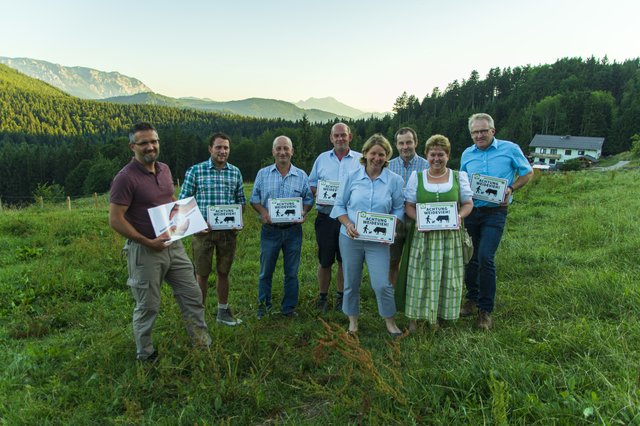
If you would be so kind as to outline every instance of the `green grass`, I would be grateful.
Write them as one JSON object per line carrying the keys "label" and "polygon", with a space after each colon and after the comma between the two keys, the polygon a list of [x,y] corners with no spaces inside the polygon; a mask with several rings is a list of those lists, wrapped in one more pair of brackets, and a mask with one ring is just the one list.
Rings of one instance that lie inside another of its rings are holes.
{"label": "green grass", "polygon": [[[637,170],[600,173],[543,174],[517,193],[497,259],[498,291],[494,330],[486,334],[473,329],[473,319],[462,319],[436,332],[420,326],[418,334],[390,343],[369,286],[364,287],[359,344],[343,337],[347,322],[342,315],[329,314],[320,322],[313,309],[317,292],[313,214],[304,225],[299,318],[288,320],[274,316],[259,321],[255,318],[259,247],[259,225],[253,211],[248,207],[232,274],[230,301],[244,324],[234,329],[215,324],[215,291],[208,301],[207,317],[214,342],[209,351],[191,348],[169,288],[164,285],[161,312],[153,332],[161,357],[155,365],[137,364],[130,325],[133,302],[126,286],[126,262],[120,255],[123,239],[108,229],[106,199],[74,201],[71,212],[64,205],[0,211],[0,399],[0,424],[13,424],[527,424],[640,424],[639,368],[640,364],[640,293],[638,289],[640,233]],[[274,278],[274,303],[282,297],[281,260]],[[406,320],[398,314],[399,325],[406,326]]]}

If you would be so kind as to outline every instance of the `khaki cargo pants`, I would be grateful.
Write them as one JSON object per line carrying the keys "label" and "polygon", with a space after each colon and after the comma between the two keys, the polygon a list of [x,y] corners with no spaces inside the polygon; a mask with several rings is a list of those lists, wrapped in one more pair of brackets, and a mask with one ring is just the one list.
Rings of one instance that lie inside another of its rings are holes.
{"label": "khaki cargo pants", "polygon": [[127,283],[130,287],[136,305],[133,312],[133,332],[137,350],[137,358],[143,360],[150,356],[154,351],[151,334],[160,306],[160,288],[163,280],[169,284],[182,313],[183,318],[188,333],[196,345],[209,346],[211,342],[204,316],[204,308],[200,289],[195,279],[193,267],[181,242],[175,241],[160,253],[136,242],[128,241],[125,245],[125,250],[127,254],[129,276]]}

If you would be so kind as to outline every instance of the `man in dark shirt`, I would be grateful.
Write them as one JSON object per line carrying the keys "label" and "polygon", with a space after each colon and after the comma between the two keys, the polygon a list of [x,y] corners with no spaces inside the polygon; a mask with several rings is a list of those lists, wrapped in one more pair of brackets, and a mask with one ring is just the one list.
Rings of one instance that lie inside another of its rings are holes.
{"label": "man in dark shirt", "polygon": [[151,361],[158,357],[151,338],[152,329],[160,307],[160,287],[165,279],[171,287],[182,313],[188,333],[196,345],[210,346],[211,341],[204,318],[204,309],[201,292],[195,278],[192,264],[179,240],[168,245],[166,237],[156,237],[147,209],[175,201],[172,175],[167,165],[157,161],[160,140],[155,129],[150,123],[139,123],[133,126],[129,134],[129,146],[135,156],[115,177],[111,187],[109,213],[109,224],[117,232],[125,237],[129,276],[127,282],[131,289],[136,305],[133,314],[133,332],[137,349],[137,360]]}

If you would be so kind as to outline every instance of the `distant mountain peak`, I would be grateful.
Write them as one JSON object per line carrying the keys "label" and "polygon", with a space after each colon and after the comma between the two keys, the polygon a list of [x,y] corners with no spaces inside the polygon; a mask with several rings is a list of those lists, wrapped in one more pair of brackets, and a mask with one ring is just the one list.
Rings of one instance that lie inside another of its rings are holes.
{"label": "distant mountain peak", "polygon": [[295,103],[296,106],[306,109],[319,109],[325,111],[331,112],[339,116],[348,118],[357,119],[365,116],[376,115],[381,115],[383,114],[367,112],[354,108],[343,103],[332,97],[317,98],[311,97],[306,100]]}
{"label": "distant mountain peak", "polygon": [[71,95],[85,99],[103,99],[111,97],[126,96],[144,92],[152,92],[152,90],[139,80],[122,74],[116,71],[106,72],[90,68],[78,66],[65,66],[46,61],[29,58],[16,58],[0,57],[0,62],[29,76],[38,79],[62,90]]}

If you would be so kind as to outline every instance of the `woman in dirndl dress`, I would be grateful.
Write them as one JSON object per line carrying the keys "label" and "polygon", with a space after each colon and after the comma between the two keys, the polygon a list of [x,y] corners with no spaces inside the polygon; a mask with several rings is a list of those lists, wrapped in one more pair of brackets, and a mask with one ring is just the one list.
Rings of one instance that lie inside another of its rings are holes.
{"label": "woman in dirndl dress", "polygon": [[461,233],[465,231],[461,221],[471,213],[473,207],[472,194],[467,174],[446,168],[450,152],[450,142],[444,135],[432,135],[425,144],[425,156],[430,166],[427,170],[412,173],[407,183],[405,191],[405,209],[407,216],[416,220],[416,203],[457,202],[460,227],[454,230],[432,230],[425,232],[415,232],[410,248],[408,262],[405,307],[405,314],[409,319],[409,332],[416,332],[417,320],[425,320],[436,329],[438,325],[438,320],[456,320],[459,316],[460,306],[463,287],[464,268]]}

